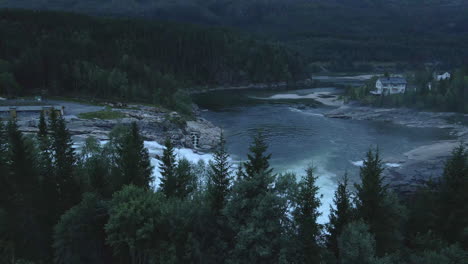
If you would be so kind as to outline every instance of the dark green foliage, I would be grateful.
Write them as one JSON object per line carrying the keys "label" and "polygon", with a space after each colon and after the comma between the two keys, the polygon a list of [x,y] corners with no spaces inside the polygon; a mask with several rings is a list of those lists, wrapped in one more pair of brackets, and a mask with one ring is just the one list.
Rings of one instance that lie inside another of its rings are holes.
{"label": "dark green foliage", "polygon": [[[468,71],[465,69],[456,69],[451,72],[452,77],[450,79],[437,81],[432,76],[437,72],[426,69],[418,70],[412,75],[407,76],[409,84],[405,94],[400,94],[381,96],[370,95],[370,91],[375,89],[376,77],[366,82],[365,86],[354,88],[348,88],[347,93],[349,99],[358,100],[366,104],[378,107],[409,107],[419,109],[427,109],[437,111],[444,111],[468,113],[468,108],[466,103],[468,99]],[[427,87],[431,84],[431,90]]]}
{"label": "dark green foliage", "polygon": [[49,128],[51,128],[51,146],[53,159],[54,173],[57,189],[60,199],[58,205],[61,211],[67,210],[77,203],[80,198],[80,192],[78,183],[74,173],[74,168],[76,160],[70,134],[67,128],[63,117],[56,117],[55,111],[52,111]]}
{"label": "dark green foliage", "polygon": [[[77,14],[18,10],[1,10],[0,35],[4,36],[0,56],[11,65],[9,73],[0,73],[0,81],[6,88],[0,87],[0,93],[15,95],[30,94],[34,88],[48,90],[50,95],[77,95],[109,100],[140,101],[157,104],[186,113],[191,113],[191,101],[185,89],[196,86],[212,86],[250,82],[261,83],[283,81],[292,81],[302,75],[301,62],[298,55],[278,45],[254,40],[228,30],[219,28],[203,28],[195,26],[151,21],[89,17]],[[14,80],[25,89],[21,91],[14,86]]]}
{"label": "dark green foliage", "polygon": [[259,133],[253,138],[253,141],[249,148],[250,153],[247,155],[248,161],[243,164],[246,172],[246,177],[252,178],[259,174],[263,174],[267,175],[272,173],[272,169],[270,168],[269,161],[271,157],[271,154],[266,154],[267,149],[268,147],[265,141],[265,136],[261,132],[257,132]]}
{"label": "dark green foliage", "polygon": [[178,161],[175,173],[176,181],[175,197],[182,199],[188,198],[192,192],[196,190],[197,186],[197,177],[193,171],[192,166],[188,160],[183,158]]}
{"label": "dark green foliage", "polygon": [[148,150],[144,147],[144,143],[143,139],[139,133],[138,125],[134,122],[128,130],[122,137],[117,148],[116,169],[119,174],[121,186],[131,184],[139,187],[150,188],[150,184],[153,180],[152,173],[153,168],[151,165]]}
{"label": "dark green foliage", "polygon": [[133,264],[140,263],[153,263],[157,261],[158,255],[163,253],[157,250],[159,241],[162,237],[162,228],[161,224],[162,218],[162,209],[163,197],[157,193],[154,193],[145,188],[141,188],[131,185],[115,193],[110,203],[109,214],[109,219],[105,227],[107,244],[111,247],[115,256],[119,263],[129,263]]}
{"label": "dark green foliage", "polygon": [[115,181],[112,180],[112,160],[110,151],[105,147],[101,147],[99,141],[92,137],[88,137],[81,151],[78,165],[79,169],[81,182],[84,191],[96,193],[105,198],[111,198],[113,192],[116,187]]}
{"label": "dark green foliage", "polygon": [[8,163],[9,159],[8,154],[8,141],[9,143],[6,127],[3,122],[0,122],[0,204],[4,204],[9,200],[8,195],[9,191],[8,180],[9,176]]}
{"label": "dark green foliage", "polygon": [[[0,206],[7,214],[7,221],[9,228],[6,232],[4,241],[10,243],[15,254],[26,259],[38,259],[44,257],[47,253],[47,241],[42,230],[41,222],[39,221],[40,211],[41,194],[39,186],[39,175],[37,169],[35,157],[36,151],[32,142],[19,131],[16,122],[12,120],[8,124],[7,132],[8,142],[7,156],[8,174],[2,175],[4,187],[6,187],[5,194],[1,194],[7,199]],[[29,235],[29,230],[36,230],[35,236]]]}
{"label": "dark green foliage", "polygon": [[443,176],[441,180],[439,198],[440,202],[440,210],[437,214],[437,228],[440,232],[441,236],[451,243],[460,242],[464,248],[468,248],[468,207],[467,203],[468,199],[468,152],[463,145],[461,145],[452,151],[452,156],[446,163]]}
{"label": "dark green foliage", "polygon": [[[339,183],[327,228],[329,235],[323,236],[318,222],[320,201],[316,178],[311,167],[300,182],[296,183],[296,175],[289,173],[277,176],[271,173],[266,146],[261,138],[254,140],[248,162],[251,174],[244,174],[234,181],[230,180],[230,167],[223,139],[209,168],[203,162],[195,165],[182,158],[176,164],[173,144],[166,142],[162,171],[171,175],[170,196],[164,191],[170,185],[162,184],[162,192],[154,192],[149,186],[149,180],[141,186],[123,185],[116,168],[131,168],[138,173],[144,171],[122,163],[122,146],[129,146],[127,159],[139,158],[148,159],[141,137],[136,128],[118,127],[109,135],[110,141],[102,147],[96,139],[88,138],[77,156],[69,152],[71,145],[62,119],[52,114],[48,126],[51,130],[34,137],[24,136],[13,121],[6,128],[1,123],[0,130],[0,254],[0,263],[53,263],[93,263],[147,264],[156,263],[367,263],[371,264],[422,263],[466,263],[466,211],[464,206],[466,185],[467,153],[463,146],[454,150],[452,158],[447,161],[446,170],[440,181],[429,185],[410,201],[409,233],[405,233],[406,210],[399,202],[399,198],[383,185],[381,160],[378,151],[369,150],[361,174],[362,182],[356,186],[356,214],[361,220],[355,221],[346,178]],[[59,169],[66,175],[72,175],[77,194],[83,198],[71,203],[69,194],[63,191],[71,187],[55,174]],[[38,152],[43,147],[50,152],[53,178],[41,172],[42,159]],[[147,168],[148,162],[133,162]],[[71,207],[64,211],[65,204]],[[70,166],[64,163],[73,161]]]}
{"label": "dark green foliage", "polygon": [[53,243],[55,259],[55,263],[60,264],[79,264],[83,263],[96,264],[110,263],[110,251],[105,243],[105,237],[104,226],[108,219],[106,202],[101,201],[95,194],[85,194],[81,202],[63,214],[60,220],[54,229],[54,243]]}
{"label": "dark green foliage", "polygon": [[306,174],[299,184],[298,194],[296,199],[297,206],[294,212],[294,220],[298,229],[298,240],[300,247],[299,251],[300,255],[301,263],[321,263],[320,249],[318,241],[321,234],[321,226],[317,223],[317,219],[321,214],[318,210],[321,204],[320,200],[321,196],[318,194],[319,189],[316,185],[317,178],[314,174],[314,167],[310,167],[306,169]]}
{"label": "dark green foliage", "polygon": [[[26,0],[20,1],[4,0],[0,6],[39,9],[62,10],[98,14],[139,17],[213,25],[230,26],[279,40],[298,50],[315,61],[332,61],[333,69],[344,71],[364,69],[353,65],[353,61],[381,61],[430,62],[438,61],[457,63],[467,61],[466,44],[466,14],[468,7],[465,1],[455,0],[414,1],[404,0],[313,0],[233,0],[188,0],[175,2],[170,0],[144,1],[123,0],[116,2],[85,0],[78,1]],[[266,64],[275,65],[273,57]],[[82,42],[89,40],[81,37]],[[289,69],[295,65],[287,65]]]}
{"label": "dark green foliage", "polygon": [[232,192],[232,196],[225,208],[225,213],[234,234],[234,243],[228,258],[228,263],[278,263],[283,255],[286,245],[285,241],[287,237],[282,231],[284,223],[290,222],[286,215],[288,207],[288,196],[284,193],[285,189],[281,184],[276,185],[276,177],[272,174],[268,161],[271,155],[263,156],[267,148],[261,135],[257,135],[250,149],[252,151],[248,155],[249,160],[246,164],[247,172],[247,176],[239,179],[235,182]]}
{"label": "dark green foliage", "polygon": [[337,190],[335,192],[333,201],[334,205],[330,207],[329,223],[326,225],[327,233],[328,231],[327,240],[327,245],[328,249],[332,251],[337,258],[339,256],[338,243],[338,237],[342,232],[345,226],[350,223],[353,219],[354,213],[354,209],[352,204],[351,195],[348,184],[348,177],[346,172],[343,178],[338,184]]}
{"label": "dark green foliage", "polygon": [[39,138],[43,138],[47,136],[48,135],[48,131],[47,124],[45,116],[44,111],[41,111],[40,114],[38,129],[39,129],[38,134],[38,136]]}
{"label": "dark green foliage", "polygon": [[370,230],[375,236],[377,251],[377,255],[382,256],[387,253],[391,253],[398,249],[401,245],[403,237],[401,233],[402,229],[401,223],[405,213],[405,209],[400,205],[397,197],[388,191],[383,182],[383,178],[382,174],[383,168],[378,149],[374,150],[370,149],[367,154],[363,165],[360,170],[361,184],[356,184],[356,206],[358,219],[362,219],[369,226]]}
{"label": "dark green foliage", "polygon": [[161,158],[161,166],[160,164],[161,176],[160,189],[166,197],[171,197],[175,195],[176,190],[177,186],[176,171],[177,166],[175,153],[174,152],[174,147],[171,141],[168,137],[165,142],[165,148],[163,152],[163,156]]}
{"label": "dark green foliage", "polygon": [[214,153],[213,158],[213,162],[209,164],[211,170],[209,174],[208,187],[208,194],[210,201],[211,208],[215,213],[219,213],[222,208],[224,208],[227,199],[231,184],[231,165],[229,161],[229,155],[226,149],[226,142],[223,135],[221,133],[219,145]]}
{"label": "dark green foliage", "polygon": [[369,227],[361,220],[349,223],[344,228],[342,232],[338,238],[339,258],[339,264],[369,264],[374,263],[375,257],[375,252],[376,242],[373,234],[369,231]]}

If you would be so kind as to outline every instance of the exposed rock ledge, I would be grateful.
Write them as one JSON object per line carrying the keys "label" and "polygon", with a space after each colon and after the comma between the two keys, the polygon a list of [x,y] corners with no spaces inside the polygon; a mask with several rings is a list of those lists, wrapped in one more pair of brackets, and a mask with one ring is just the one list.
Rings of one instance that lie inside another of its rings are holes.
{"label": "exposed rock ledge", "polygon": [[[126,125],[136,122],[140,129],[141,133],[145,140],[161,142],[162,144],[167,137],[171,138],[177,147],[181,147],[190,148],[202,151],[211,151],[218,143],[221,130],[205,119],[197,117],[190,121],[185,121],[175,112],[168,112],[155,107],[144,106],[140,105],[132,105],[127,108],[116,108],[111,110],[123,113],[126,117],[122,118],[109,120],[97,119],[83,119],[79,118],[75,115],[67,115],[67,111],[64,117],[67,123],[67,126],[74,140],[79,141],[91,136],[101,140],[107,140],[110,131],[116,126],[121,124]],[[20,118],[18,121],[20,128],[23,132],[37,132],[38,116]],[[193,137],[196,136],[198,142],[197,146],[193,146]],[[69,104],[68,109],[69,113],[74,111],[70,108],[78,104]]]}
{"label": "exposed rock ledge", "polygon": [[405,153],[402,157],[391,157],[384,162],[400,164],[396,167],[386,168],[384,172],[387,183],[397,191],[401,193],[406,194],[413,192],[417,187],[431,179],[439,178],[442,174],[445,160],[450,156],[452,150],[462,142],[468,142],[468,115],[455,113],[439,112],[423,112],[405,108],[377,108],[349,105],[345,105],[326,113],[325,116],[332,118],[339,118],[359,120],[368,120],[389,122],[410,127],[447,129],[454,138],[453,140],[443,140],[434,142],[428,145],[422,146]]}

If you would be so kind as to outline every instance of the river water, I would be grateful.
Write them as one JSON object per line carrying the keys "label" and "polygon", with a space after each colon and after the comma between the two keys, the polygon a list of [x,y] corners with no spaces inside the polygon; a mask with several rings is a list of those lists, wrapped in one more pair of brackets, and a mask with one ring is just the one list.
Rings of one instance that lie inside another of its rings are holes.
{"label": "river water", "polygon": [[[347,170],[353,183],[359,179],[359,167],[366,152],[369,148],[378,146],[381,152],[385,166],[399,166],[394,162],[406,152],[415,148],[438,140],[450,138],[446,131],[438,129],[429,129],[411,128],[382,122],[370,121],[361,121],[326,118],[322,114],[333,109],[325,106],[317,106],[313,100],[307,98],[307,94],[316,91],[337,91],[332,88],[327,89],[286,91],[255,91],[251,90],[219,91],[198,95],[195,100],[202,110],[202,117],[222,128],[226,137],[228,150],[235,161],[245,161],[251,139],[258,131],[262,131],[269,146],[269,151],[272,155],[271,164],[277,173],[288,172],[295,172],[298,178],[302,177],[305,168],[309,165],[316,167],[317,183],[323,196],[321,209],[323,213],[318,222],[325,223],[328,219],[329,205],[332,201],[338,181]],[[275,98],[278,100],[263,100],[258,98]]]}

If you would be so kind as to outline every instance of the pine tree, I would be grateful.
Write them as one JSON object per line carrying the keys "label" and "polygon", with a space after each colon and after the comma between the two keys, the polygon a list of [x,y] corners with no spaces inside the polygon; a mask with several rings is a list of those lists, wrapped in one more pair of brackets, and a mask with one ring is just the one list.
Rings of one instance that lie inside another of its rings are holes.
{"label": "pine tree", "polygon": [[467,203],[468,199],[468,152],[462,144],[453,150],[451,158],[446,163],[443,176],[441,180],[439,200],[439,209],[437,213],[438,218],[437,227],[441,235],[451,243],[460,242],[466,249],[468,246],[468,237],[466,233],[468,225],[468,207]]}
{"label": "pine tree", "polygon": [[44,113],[41,111],[40,115],[39,124],[38,126],[39,130],[37,135],[38,139],[40,153],[39,154],[39,170],[41,181],[43,187],[49,190],[45,190],[45,194],[46,193],[50,192],[50,185],[54,184],[55,180],[50,178],[54,177],[53,172],[52,160],[51,141],[49,136],[48,127]]}
{"label": "pine tree", "polygon": [[[31,196],[35,193],[33,192],[37,187],[37,175],[35,169],[35,164],[33,159],[31,146],[28,146],[22,134],[19,130],[17,123],[13,120],[8,123],[9,151],[9,163],[11,175],[10,179],[12,180],[15,191],[18,199],[25,202],[32,202],[33,198]],[[24,196],[30,197],[29,199]]]}
{"label": "pine tree", "polygon": [[175,195],[176,189],[176,169],[177,165],[176,160],[176,156],[174,152],[174,147],[171,141],[168,137],[165,142],[165,148],[163,152],[163,155],[161,159],[161,164],[159,168],[161,172],[160,188],[166,197],[171,197]]}
{"label": "pine tree", "polygon": [[[228,221],[233,234],[232,246],[229,255],[228,263],[277,263],[284,248],[285,236],[282,224],[290,221],[286,214],[288,209],[286,196],[277,189],[281,185],[276,185],[276,177],[272,174],[268,164],[269,154],[267,157],[262,154],[266,151],[266,146],[262,140],[256,140],[257,146],[261,146],[262,150],[259,152],[254,143],[249,154],[252,159],[248,164],[251,169],[251,174],[236,180],[233,186],[230,197],[223,211]],[[253,164],[259,165],[253,160],[253,156],[257,156],[256,161],[263,161],[258,170],[254,168]]]}
{"label": "pine tree", "polygon": [[244,165],[246,172],[246,176],[252,178],[259,174],[271,174],[272,170],[270,167],[269,161],[271,157],[271,154],[266,155],[265,153],[268,147],[265,141],[265,137],[260,131],[254,138],[252,143],[249,148],[250,153],[248,155],[248,161]]}
{"label": "pine tree", "polygon": [[316,185],[316,180],[317,178],[314,174],[314,168],[309,166],[306,170],[306,174],[299,184],[299,189],[297,197],[297,207],[294,211],[294,220],[298,229],[298,240],[301,248],[299,250],[303,263],[320,263],[320,248],[318,244],[318,239],[321,233],[321,226],[317,223],[317,219],[321,214],[319,208],[321,204],[320,200],[319,189]]}
{"label": "pine tree", "polygon": [[38,137],[41,138],[46,137],[48,134],[47,127],[47,123],[45,117],[45,115],[43,111],[41,111],[40,114],[39,122],[38,127],[39,131],[38,132]]}
{"label": "pine tree", "polygon": [[374,151],[371,148],[367,153],[364,163],[360,170],[361,184],[356,184],[356,201],[357,217],[369,225],[370,230],[375,236],[378,256],[382,256],[387,253],[391,253],[400,246],[402,241],[401,230],[401,223],[404,216],[404,208],[401,207],[394,195],[389,193],[383,182],[383,175],[382,177],[383,168],[378,149]]}
{"label": "pine tree", "polygon": [[[74,175],[75,163],[75,157],[72,140],[68,130],[66,127],[65,121],[62,116],[57,118],[55,114],[51,114],[50,122],[52,147],[53,159],[54,175],[57,185],[56,184],[59,197],[59,207],[61,212],[67,210],[80,201],[80,190]],[[55,113],[55,111],[51,112]]]}
{"label": "pine tree", "polygon": [[328,232],[327,241],[327,245],[328,249],[332,251],[337,258],[339,256],[338,245],[338,237],[341,233],[344,227],[353,220],[353,211],[351,198],[351,194],[348,188],[348,178],[347,173],[344,176],[343,180],[339,183],[334,195],[334,207],[330,206],[329,222],[326,227]]}
{"label": "pine tree", "polygon": [[212,211],[218,214],[225,204],[229,190],[231,181],[230,172],[231,166],[229,162],[229,155],[226,149],[226,142],[223,135],[221,133],[219,146],[212,156],[214,161],[210,163],[210,169],[208,187],[208,193],[210,201]]}
{"label": "pine tree", "polygon": [[176,167],[175,180],[176,181],[175,196],[181,199],[187,198],[192,192],[196,190],[197,186],[197,181],[196,177],[193,172],[192,166],[188,160],[183,158],[178,161],[178,163]]}
{"label": "pine tree", "polygon": [[[32,259],[42,257],[45,251],[46,245],[43,240],[42,230],[38,216],[40,192],[38,186],[38,175],[34,157],[36,153],[32,142],[22,135],[15,120],[11,120],[8,125],[8,129],[9,149],[8,148],[9,183],[11,197],[9,211],[13,227],[9,232],[12,236],[15,243],[15,249],[17,254],[22,257]],[[31,230],[36,235],[31,237]]]}
{"label": "pine tree", "polygon": [[131,126],[130,130],[125,134],[117,149],[118,154],[117,163],[118,170],[120,173],[121,181],[122,185],[132,184],[139,187],[150,188],[150,185],[153,179],[152,174],[153,167],[151,165],[148,151],[144,146],[144,142],[139,132],[138,125],[134,122]]}
{"label": "pine tree", "polygon": [[0,122],[0,207],[3,207],[8,200],[10,190],[12,189],[8,187],[9,185],[8,157],[8,137],[6,127],[1,120]]}

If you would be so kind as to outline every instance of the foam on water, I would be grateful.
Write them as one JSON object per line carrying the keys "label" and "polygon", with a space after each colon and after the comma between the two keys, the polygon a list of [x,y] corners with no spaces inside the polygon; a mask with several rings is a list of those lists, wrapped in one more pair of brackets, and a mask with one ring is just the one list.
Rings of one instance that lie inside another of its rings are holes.
{"label": "foam on water", "polygon": [[320,117],[324,117],[323,114],[310,112],[311,111],[306,111],[296,108],[292,107],[288,107],[289,110],[293,112],[300,113],[306,115]]}
{"label": "foam on water", "polygon": [[395,163],[385,163],[386,166],[392,168],[396,168],[401,167],[401,164]]}
{"label": "foam on water", "polygon": [[[396,168],[401,167],[401,164],[397,163],[384,163],[384,166],[391,168]],[[361,161],[350,161],[351,163],[352,164],[358,167],[362,167],[364,164],[364,160],[359,160]]]}
{"label": "foam on water", "polygon": [[351,163],[352,164],[358,167],[362,167],[364,163],[364,160],[359,160],[361,161],[350,161]]}
{"label": "foam on water", "polygon": [[[159,186],[161,175],[159,168],[161,162],[155,157],[156,155],[161,156],[165,147],[157,142],[153,141],[145,141],[144,144],[148,151],[151,157],[151,163],[154,168],[153,171],[154,183],[153,181],[152,185],[155,190]],[[178,159],[184,158],[193,163],[198,163],[201,159],[207,163],[213,158],[212,154],[200,153],[195,153],[192,149],[184,148],[175,149],[175,153]]]}
{"label": "foam on water", "polygon": [[[321,200],[322,204],[319,210],[322,214],[318,219],[318,223],[323,224],[328,223],[328,216],[330,212],[330,206],[333,202],[334,193],[336,188],[336,184],[333,180],[336,176],[336,175],[319,166],[315,166],[315,172],[318,177],[316,183],[319,188],[319,192],[321,196]],[[156,157],[162,155],[165,147],[157,142],[153,141],[145,141],[143,145],[147,148],[150,155],[150,160],[151,164],[154,168],[153,173],[154,180],[151,185],[155,190],[159,187],[161,175],[159,168],[160,162]],[[184,148],[174,149],[178,159],[185,158],[193,163],[197,163],[201,160],[207,163],[213,159],[213,155],[205,153],[195,153],[192,149]],[[304,160],[296,164],[281,168],[278,168],[278,172],[291,172],[296,174],[299,180],[305,175],[305,169],[309,165],[311,160]],[[85,142],[78,142],[74,144],[78,153]],[[231,164],[233,164],[232,171],[235,171],[236,165],[238,161],[231,160]],[[322,163],[313,158],[314,164],[320,164]],[[108,143],[108,141],[100,141],[101,145]]]}
{"label": "foam on water", "polygon": [[333,203],[334,192],[335,192],[337,185],[333,179],[336,178],[336,174],[330,172],[320,166],[315,166],[315,164],[323,164],[318,160],[318,157],[310,159],[304,160],[286,168],[283,168],[283,172],[291,172],[296,174],[298,182],[305,174],[305,169],[310,165],[313,160],[312,165],[315,169],[314,173],[317,177],[316,185],[319,187],[319,193],[321,196],[320,200],[322,204],[319,209],[321,214],[316,221],[320,224],[324,224],[328,222],[328,217],[330,213],[330,207]]}

